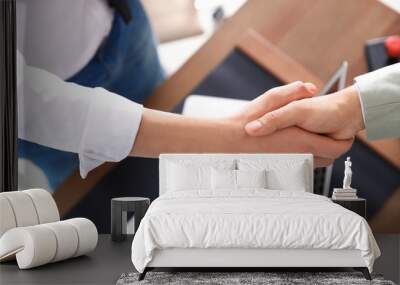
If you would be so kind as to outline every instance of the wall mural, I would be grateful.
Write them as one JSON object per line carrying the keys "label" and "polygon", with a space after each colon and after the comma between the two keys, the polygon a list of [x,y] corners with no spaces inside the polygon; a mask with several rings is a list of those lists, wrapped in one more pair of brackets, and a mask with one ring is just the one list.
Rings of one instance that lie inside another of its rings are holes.
{"label": "wall mural", "polygon": [[[18,144],[18,183],[20,189],[39,187],[45,188],[52,193],[57,202],[61,215],[65,218],[80,216],[89,218],[95,223],[100,232],[110,232],[110,199],[119,196],[143,196],[153,199],[158,196],[158,159],[135,158],[129,157],[118,163],[105,163],[89,173],[86,179],[80,178],[78,157],[75,153],[61,151],[19,139]],[[353,162],[353,179],[352,186],[358,190],[358,195],[367,199],[367,216],[372,229],[377,232],[400,233],[400,184],[400,167],[378,153],[371,143],[367,142],[361,136],[356,139],[352,148],[335,162],[332,169],[330,188],[341,187],[343,180],[344,160],[350,155]],[[237,49],[230,52],[222,62],[189,93],[212,96],[251,100],[271,88],[282,85],[282,81],[256,62],[252,57]],[[23,14],[28,10],[17,4],[17,15],[18,51],[31,63],[32,51],[26,48],[33,39],[36,48],[42,44],[30,36],[31,28],[29,15]],[[96,85],[89,80],[91,74],[88,70],[88,74],[63,78],[68,81],[74,82],[84,86],[101,86],[118,94],[121,90],[116,86],[109,86],[103,82]],[[126,30],[122,19],[120,24],[114,22],[109,36],[101,47],[110,45],[115,48],[114,43],[107,42]],[[317,169],[315,173],[315,193],[322,194],[326,173],[326,169]],[[158,60],[151,63],[157,72],[150,84],[151,90],[163,80]],[[134,7],[132,18],[142,22],[145,27],[149,26],[141,7]],[[153,41],[145,51],[151,52],[150,58],[157,58]],[[123,39],[116,38],[120,46],[131,46]],[[182,109],[182,104],[178,104],[173,111],[179,113]],[[131,5],[139,5],[137,1],[130,1]],[[34,2],[19,1],[28,5]],[[116,63],[109,65],[114,68]],[[102,54],[106,59],[108,54]],[[106,77],[111,74],[101,74]],[[95,56],[94,61],[100,59]]]}
{"label": "wall mural", "polygon": [[[59,206],[61,214],[68,218],[78,216],[86,217],[95,222],[100,232],[109,232],[110,218],[110,198],[120,196],[144,196],[153,199],[158,196],[158,159],[128,158],[117,164],[107,163],[94,170],[85,180],[80,178],[78,170],[76,166],[61,179],[48,179],[41,170],[42,166],[25,158],[24,149],[26,142],[20,141],[20,169],[25,168],[25,174],[19,176],[25,188],[30,184],[45,187],[53,192]],[[343,180],[344,161],[347,156],[351,156],[353,163],[353,176],[352,187],[357,188],[359,196],[368,199],[367,216],[372,228],[377,232],[400,232],[398,220],[400,216],[399,200],[400,194],[400,172],[398,168],[383,158],[366,143],[357,138],[352,148],[335,162],[332,173],[330,188],[341,187]],[[251,100],[264,91],[270,88],[281,85],[280,81],[256,64],[242,52],[235,50],[220,65],[191,92],[195,94],[204,94],[219,97],[226,97]],[[324,168],[315,171],[315,193],[322,193],[322,187],[324,179]],[[70,153],[62,153],[61,157],[73,157],[77,161],[77,155]],[[34,151],[40,152],[43,146],[35,145]],[[182,105],[177,105],[175,112],[181,112]],[[49,158],[48,167],[53,163],[59,163]],[[239,78],[236,70],[241,70]],[[228,81],[232,84],[219,84]]]}

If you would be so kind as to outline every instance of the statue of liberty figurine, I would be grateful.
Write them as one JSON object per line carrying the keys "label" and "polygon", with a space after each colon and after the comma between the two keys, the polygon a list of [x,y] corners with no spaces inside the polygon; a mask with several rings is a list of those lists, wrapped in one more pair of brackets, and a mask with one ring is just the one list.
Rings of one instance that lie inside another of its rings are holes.
{"label": "statue of liberty figurine", "polygon": [[345,166],[344,176],[343,185],[343,189],[353,189],[351,188],[352,172],[352,168],[351,170],[352,163],[350,159],[350,157],[347,157],[346,161],[344,162]]}

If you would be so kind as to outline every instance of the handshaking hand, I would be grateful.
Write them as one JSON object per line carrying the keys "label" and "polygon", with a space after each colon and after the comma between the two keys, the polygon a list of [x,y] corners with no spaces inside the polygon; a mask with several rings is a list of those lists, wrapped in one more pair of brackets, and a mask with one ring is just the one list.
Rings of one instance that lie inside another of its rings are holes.
{"label": "handshaking hand", "polygon": [[[265,112],[244,126],[248,134],[252,136],[259,136],[271,134],[278,130],[292,126],[296,126],[308,131],[319,134],[325,134],[335,139],[350,139],[354,137],[356,133],[365,128],[362,113],[360,101],[357,88],[351,85],[350,87],[329,95],[316,97],[311,97],[309,92],[303,98],[291,98],[290,95],[280,94],[286,98],[281,98],[281,103],[288,103],[281,106],[274,106],[275,108],[265,108]],[[314,85],[310,83],[304,83],[310,90],[314,88],[313,96],[316,90]]]}
{"label": "handshaking hand", "polygon": [[[310,83],[295,82],[290,84],[271,89],[247,104],[245,108],[238,113],[229,117],[212,119],[188,117],[144,108],[140,127],[131,154],[135,156],[156,157],[161,153],[194,153],[198,152],[209,153],[312,153],[315,161],[314,165],[318,167],[330,165],[334,159],[346,152],[351,146],[353,141],[351,137],[347,139],[337,139],[305,130],[297,126],[288,127],[280,130],[281,125],[275,127],[271,135],[263,135],[263,128],[254,136],[249,136],[244,129],[247,124],[261,118],[267,113],[290,105],[292,101],[297,102],[302,99],[307,100],[316,94],[316,87]],[[261,123],[262,127],[266,125]]]}
{"label": "handshaking hand", "polygon": [[[295,124],[297,119],[292,114],[299,116],[299,123],[303,115],[297,109],[293,111],[290,108],[288,113],[285,109],[297,102],[318,99],[313,97],[317,93],[317,89],[314,84],[297,81],[283,86],[271,89],[247,104],[246,108],[239,113],[235,120],[240,122],[246,133],[256,138],[262,139],[265,144],[265,151],[270,152],[304,152],[313,153],[315,160],[317,166],[326,166],[332,163],[333,160],[345,152],[351,147],[353,140],[353,135],[340,135],[334,138],[324,135],[331,132],[326,127],[324,131],[319,131],[319,125],[313,126],[311,125],[313,118],[310,116],[307,121],[311,122],[309,128],[305,130],[304,125]],[[274,125],[268,125],[271,120]],[[329,106],[329,102],[324,104]],[[282,116],[276,117],[281,114]],[[318,114],[314,115],[315,118]]]}

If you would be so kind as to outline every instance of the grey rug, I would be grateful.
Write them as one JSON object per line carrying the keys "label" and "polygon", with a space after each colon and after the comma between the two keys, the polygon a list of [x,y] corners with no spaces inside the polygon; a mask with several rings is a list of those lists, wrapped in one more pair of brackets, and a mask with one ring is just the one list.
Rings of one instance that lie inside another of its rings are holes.
{"label": "grey rug", "polygon": [[150,284],[155,284],[159,285],[168,284],[174,285],[195,284],[231,285],[240,284],[272,284],[270,285],[314,284],[342,285],[349,284],[363,284],[396,285],[392,281],[384,280],[382,276],[378,275],[372,275],[373,281],[366,280],[361,273],[357,272],[148,272],[144,280],[138,282],[138,273],[132,273],[122,274],[116,285],[132,285],[137,284],[141,285]]}

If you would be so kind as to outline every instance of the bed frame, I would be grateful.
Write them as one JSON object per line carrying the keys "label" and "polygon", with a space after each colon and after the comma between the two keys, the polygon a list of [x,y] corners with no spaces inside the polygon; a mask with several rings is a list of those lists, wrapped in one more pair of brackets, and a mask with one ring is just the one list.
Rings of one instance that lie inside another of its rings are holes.
{"label": "bed frame", "polygon": [[[169,268],[185,269],[200,268],[204,270],[211,271],[223,268],[235,271],[252,271],[255,269],[259,271],[265,271],[266,269],[277,268],[293,269],[300,268],[324,268],[328,269],[348,267],[362,272],[367,281],[372,279],[359,250],[339,250],[317,249],[284,249],[220,248],[201,249],[195,248],[170,248],[168,249],[156,250],[152,260],[145,269],[139,276],[139,280],[143,280],[147,272],[154,269]],[[278,160],[286,159],[303,160],[306,162],[306,173],[309,182],[306,188],[306,191],[313,193],[313,157],[309,154],[164,154],[160,156],[159,171],[160,169],[160,194],[165,193],[166,171],[167,161],[187,159],[190,160],[217,159],[263,158]]]}
{"label": "bed frame", "polygon": [[303,268],[323,268],[330,269],[348,267],[362,272],[367,281],[372,279],[359,250],[342,250],[298,249],[241,249],[235,248],[217,249],[213,248],[209,249],[196,249],[170,248],[172,249],[156,250],[154,253],[153,259],[139,276],[139,280],[143,280],[147,272],[157,268],[193,268],[211,271],[214,269],[234,269],[234,271],[252,271],[255,269],[262,271],[273,268],[280,269],[285,268],[288,272],[290,269]]}

